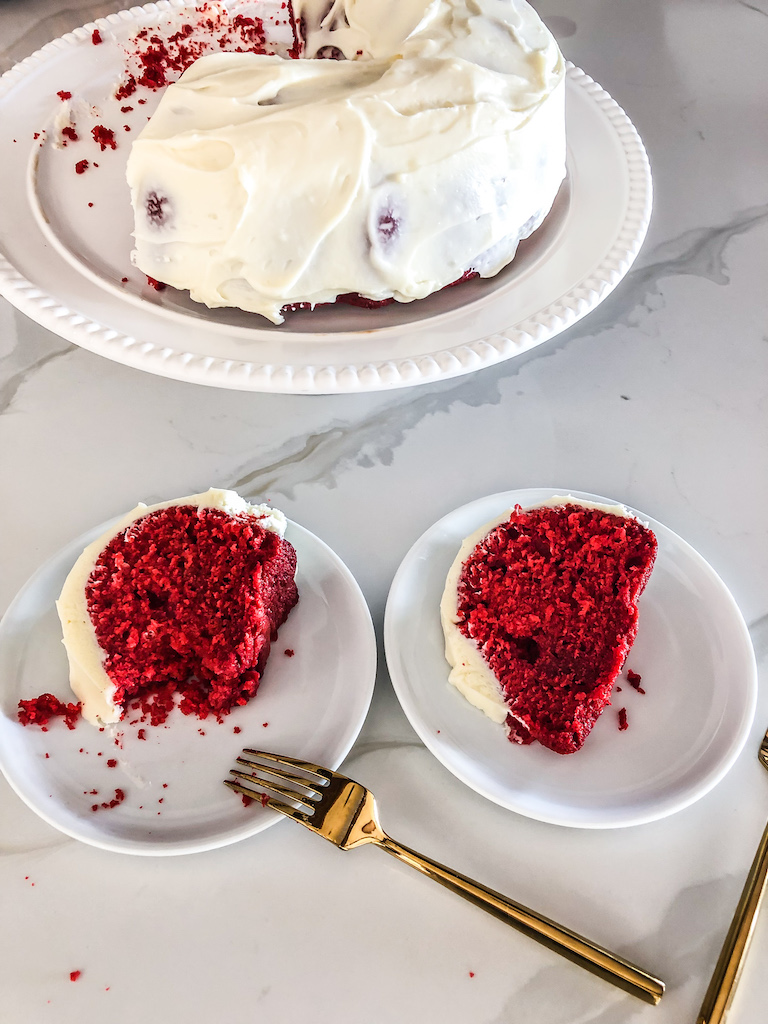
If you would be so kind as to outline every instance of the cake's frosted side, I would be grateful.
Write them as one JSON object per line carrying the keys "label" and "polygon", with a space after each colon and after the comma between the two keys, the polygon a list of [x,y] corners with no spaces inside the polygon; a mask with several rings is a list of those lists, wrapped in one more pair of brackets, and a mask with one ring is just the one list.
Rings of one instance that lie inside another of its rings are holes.
{"label": "cake's frosted side", "polygon": [[549,210],[565,173],[564,64],[555,42],[530,6],[517,0],[476,0],[470,7],[456,0],[403,0],[385,6],[370,3],[326,5],[304,0],[293,7],[305,34],[305,57],[328,55],[329,39],[346,60],[292,60],[252,53],[219,53],[199,59],[165,94],[158,109],[132,147],[127,173],[135,211],[135,264],[150,277],[189,291],[193,298],[210,306],[239,306],[279,323],[286,304],[333,302],[339,294],[356,293],[374,301],[419,299],[453,282],[469,270],[491,277],[512,259],[519,240],[534,231]]}

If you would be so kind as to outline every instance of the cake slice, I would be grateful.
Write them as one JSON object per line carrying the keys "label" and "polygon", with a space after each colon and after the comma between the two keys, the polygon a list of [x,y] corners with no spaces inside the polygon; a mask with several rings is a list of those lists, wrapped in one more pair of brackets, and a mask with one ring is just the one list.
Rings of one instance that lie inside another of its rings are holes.
{"label": "cake slice", "polygon": [[447,659],[452,667],[449,679],[468,700],[506,728],[511,741],[526,745],[534,740],[563,755],[579,750],[610,699],[611,691],[637,633],[637,601],[649,578],[658,548],[653,532],[620,506],[606,506],[561,496],[533,509],[516,507],[465,540],[448,574],[441,607]]}
{"label": "cake slice", "polygon": [[251,505],[232,491],[212,489],[206,492],[150,506],[140,505],[85,549],[69,573],[57,604],[70,667],[70,685],[82,704],[82,715],[95,725],[119,721],[128,707],[136,703],[153,724],[163,721],[179,696],[182,711],[205,717],[210,713],[221,716],[255,696],[274,637],[298,598],[295,580],[296,552],[283,537],[286,521],[282,513],[265,505]]}

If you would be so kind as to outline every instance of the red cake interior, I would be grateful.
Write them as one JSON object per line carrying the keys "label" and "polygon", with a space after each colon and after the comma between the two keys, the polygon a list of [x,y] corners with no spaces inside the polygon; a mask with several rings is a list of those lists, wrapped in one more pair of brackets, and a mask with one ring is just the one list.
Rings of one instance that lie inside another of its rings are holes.
{"label": "red cake interior", "polygon": [[112,539],[102,552],[86,586],[87,607],[100,645],[106,653],[104,668],[116,686],[115,703],[124,707],[137,698],[155,723],[164,719],[172,706],[174,692],[181,692],[181,710],[204,717],[211,711],[219,715],[247,702],[257,691],[273,638],[298,598],[295,581],[296,557],[293,545],[259,525],[257,518],[247,515],[234,516],[219,509],[190,506],[173,506],[147,514]]}
{"label": "red cake interior", "polygon": [[517,506],[509,520],[493,529],[463,565],[458,584],[458,629],[477,644],[502,687],[509,710],[507,721],[510,739],[522,744],[536,740],[560,754],[578,751],[605,706],[610,703],[611,689],[635,638],[638,618],[637,600],[650,575],[658,548],[653,533],[636,520],[570,504],[524,511]]}

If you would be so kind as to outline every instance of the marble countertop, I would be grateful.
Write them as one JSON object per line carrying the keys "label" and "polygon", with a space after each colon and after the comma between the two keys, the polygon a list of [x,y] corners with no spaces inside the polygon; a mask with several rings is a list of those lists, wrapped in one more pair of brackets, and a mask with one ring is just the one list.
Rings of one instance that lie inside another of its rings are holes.
{"label": "marble countertop", "polygon": [[[655,185],[654,213],[645,246],[629,275],[598,309],[567,331],[529,354],[468,376],[400,391],[312,398],[228,392],[146,375],[71,346],[0,301],[0,611],[41,563],[77,535],[136,504],[219,486],[233,487],[250,500],[268,498],[324,540],[346,561],[366,594],[379,638],[388,588],[404,552],[431,523],[461,504],[494,491],[549,485],[603,494],[642,509],[687,539],[715,568],[732,591],[749,626],[764,682],[768,644],[768,539],[766,535],[768,396],[765,271],[768,253],[768,152],[764,114],[768,12],[763,0],[649,0],[645,4],[551,0],[538,5],[569,58],[603,85],[629,113],[649,150]],[[41,821],[0,779],[1,1019],[12,1024],[256,1020],[271,1024],[310,1022],[440,1024],[692,1024],[768,813],[768,780],[754,757],[768,717],[764,688],[748,745],[724,781],[698,803],[662,821],[615,831],[578,831],[530,821],[482,799],[447,772],[418,740],[397,703],[382,658],[371,711],[344,769],[376,792],[386,828],[397,838],[585,934],[662,976],[669,987],[659,1007],[648,1007],[580,970],[371,848],[346,855],[287,821],[235,846],[186,857],[138,858],[101,851],[68,838]],[[119,6],[70,0],[4,0],[0,5],[1,69],[66,31]],[[754,944],[730,1018],[736,1024],[765,1020],[768,914],[757,925]]]}

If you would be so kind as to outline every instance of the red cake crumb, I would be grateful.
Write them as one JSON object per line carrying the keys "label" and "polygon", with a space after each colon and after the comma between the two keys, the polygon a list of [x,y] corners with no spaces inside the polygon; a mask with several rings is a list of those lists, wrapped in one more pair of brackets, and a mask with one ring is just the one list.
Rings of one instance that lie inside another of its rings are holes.
{"label": "red cake crumb", "polygon": [[71,982],[75,982],[81,977],[82,971],[80,970],[75,970],[70,972],[69,977]]}
{"label": "red cake crumb", "polygon": [[36,698],[28,700],[19,700],[18,705],[18,719],[23,726],[36,725],[47,731],[47,726],[50,720],[55,717],[63,717],[68,728],[73,731],[80,715],[81,704],[70,703],[66,704],[58,700],[53,694],[45,693]]}
{"label": "red cake crumb", "polygon": [[[157,90],[178,79],[182,72],[203,55],[217,49],[265,53],[265,33],[261,19],[237,15],[230,22],[228,13],[220,9],[200,8],[195,12],[200,16],[195,24],[185,23],[175,32],[164,38],[157,30],[146,28],[135,35],[135,47],[128,53],[132,68],[116,93],[118,100],[131,95],[140,87]],[[216,36],[224,28],[225,35]]]}
{"label": "red cake crumb", "polygon": [[69,100],[72,96],[71,92],[62,90],[57,92],[57,96],[64,102]]}
{"label": "red cake crumb", "polygon": [[114,150],[118,147],[114,137],[114,131],[101,125],[97,125],[90,131],[94,139],[99,145],[102,151],[108,148]]}
{"label": "red cake crumb", "polygon": [[125,105],[127,106],[121,106],[121,112],[125,113],[130,112],[134,110],[134,107],[129,105]]}
{"label": "red cake crumb", "polygon": [[260,798],[262,807],[264,807],[268,806],[269,796],[265,793],[261,793],[261,794]]}
{"label": "red cake crumb", "polygon": [[241,727],[237,726],[233,726],[233,734],[237,734],[241,733]]}
{"label": "red cake crumb", "polygon": [[266,39],[262,20],[258,18],[251,18],[240,15],[236,15],[232,22],[233,29],[238,32],[243,43],[247,44],[251,48],[257,47],[261,49],[265,46]]}
{"label": "red cake crumb", "polygon": [[267,722],[263,722],[262,725],[265,728],[269,726],[269,723]]}
{"label": "red cake crumb", "polygon": [[91,811],[96,812],[101,809],[112,809],[116,807],[125,800],[125,793],[121,788],[116,788],[114,799],[97,804],[91,805]]}
{"label": "red cake crumb", "polygon": [[74,126],[66,126],[61,129],[61,134],[71,141],[78,141],[79,137]]}
{"label": "red cake crumb", "polygon": [[285,649],[284,654],[288,657],[292,657],[295,655],[295,651],[292,649]]}
{"label": "red cake crumb", "polygon": [[618,727],[620,731],[625,731],[628,727],[627,713],[626,708],[621,708],[618,712]]}
{"label": "red cake crumb", "polygon": [[458,585],[458,629],[476,643],[501,686],[509,710],[507,725],[511,741],[526,744],[536,740],[562,755],[578,751],[610,698],[611,690],[637,633],[637,601],[650,575],[658,546],[652,532],[636,520],[573,504],[527,510],[516,507],[508,520],[491,530],[463,564]]}
{"label": "red cake crumb", "polygon": [[640,686],[641,679],[642,679],[641,675],[630,670],[627,671],[627,679],[630,684],[638,693],[642,694],[646,693],[645,689]]}
{"label": "red cake crumb", "polygon": [[82,174],[88,169],[89,165],[89,161],[84,159],[79,161],[75,164],[75,170],[77,174]]}
{"label": "red cake crumb", "polygon": [[93,45],[97,45],[102,44],[103,40],[100,33],[98,29],[95,29],[92,34],[91,39]]}
{"label": "red cake crumb", "polygon": [[[136,91],[137,86],[135,77],[133,75],[129,74],[126,79],[118,88],[115,93],[115,98],[119,100],[120,99],[126,98],[131,95]],[[140,100],[138,102],[146,102]]]}
{"label": "red cake crumb", "polygon": [[163,291],[167,286],[166,284],[155,279],[145,274],[148,284],[157,291]]}
{"label": "red cake crumb", "polygon": [[137,733],[137,739],[142,741],[146,741],[146,733],[144,728],[140,728]]}
{"label": "red cake crumb", "polygon": [[241,794],[241,799],[244,807],[249,807],[253,802],[253,798],[249,797],[245,794]]}
{"label": "red cake crumb", "polygon": [[294,548],[276,534],[261,527],[257,518],[249,515],[233,515],[216,508],[176,505],[149,513],[113,538],[101,553],[86,586],[87,607],[100,645],[106,653],[104,668],[115,686],[115,705],[137,710],[155,726],[165,721],[178,694],[180,711],[203,718],[212,714],[218,719],[256,694],[272,640],[298,597],[294,577],[296,561]]}
{"label": "red cake crumb", "polygon": [[[115,94],[117,99],[127,98],[141,88],[156,91],[177,80],[192,63],[207,53],[227,51],[265,53],[270,52],[262,20],[257,17],[238,14],[233,17],[222,5],[206,3],[188,12],[189,19],[171,34],[160,26],[146,27],[137,32],[126,50],[127,63],[124,79]],[[301,47],[291,9],[288,4],[288,21],[293,31],[293,46],[289,52],[290,56],[299,56]],[[140,98],[139,103],[147,102]]]}
{"label": "red cake crumb", "polygon": [[109,768],[114,768],[117,766],[118,762],[115,758],[111,758],[106,761]]}
{"label": "red cake crumb", "polygon": [[474,978],[475,976],[475,972],[471,971],[469,971],[469,976],[470,978]]}

